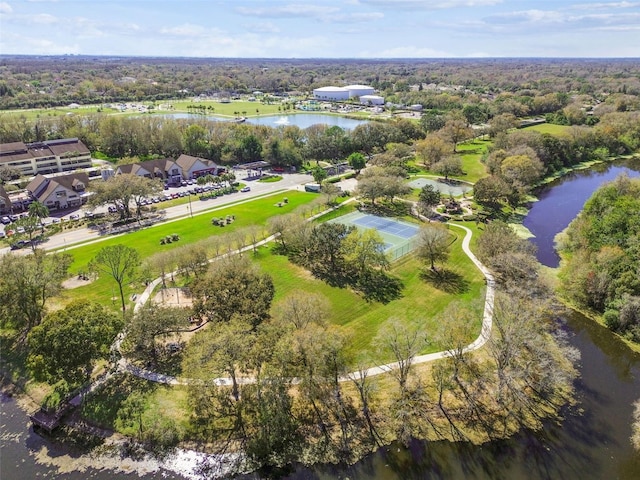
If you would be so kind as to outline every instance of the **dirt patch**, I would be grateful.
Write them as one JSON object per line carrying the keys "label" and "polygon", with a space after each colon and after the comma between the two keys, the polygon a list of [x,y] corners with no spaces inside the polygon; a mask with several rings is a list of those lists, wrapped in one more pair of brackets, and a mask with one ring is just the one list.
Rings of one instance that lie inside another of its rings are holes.
{"label": "dirt patch", "polygon": [[90,284],[96,279],[90,276],[79,275],[70,278],[62,282],[62,287],[66,289],[72,289],[84,286]]}
{"label": "dirt patch", "polygon": [[188,288],[180,288],[177,287],[173,288],[168,288],[162,289],[154,296],[154,302],[162,305],[176,307],[176,306],[187,307],[191,307],[193,304],[193,300]]}

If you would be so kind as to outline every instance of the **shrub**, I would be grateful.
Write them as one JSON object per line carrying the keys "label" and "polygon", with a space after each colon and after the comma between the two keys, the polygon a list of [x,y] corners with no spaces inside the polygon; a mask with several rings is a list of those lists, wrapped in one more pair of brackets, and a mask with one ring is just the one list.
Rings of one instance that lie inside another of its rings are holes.
{"label": "shrub", "polygon": [[619,328],[620,324],[619,316],[619,312],[616,310],[606,310],[603,316],[603,319],[608,328],[615,331]]}

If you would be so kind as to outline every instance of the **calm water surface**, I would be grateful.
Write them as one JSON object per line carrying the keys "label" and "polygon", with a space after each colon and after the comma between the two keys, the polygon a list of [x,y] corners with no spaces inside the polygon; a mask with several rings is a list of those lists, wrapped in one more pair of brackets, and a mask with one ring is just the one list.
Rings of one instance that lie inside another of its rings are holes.
{"label": "calm water surface", "polygon": [[555,250],[554,243],[554,238],[559,232],[563,231],[582,209],[585,203],[599,186],[606,182],[614,180],[618,175],[625,173],[634,177],[640,176],[640,160],[636,159],[598,165],[588,170],[574,172],[544,187],[537,192],[538,202],[534,203],[523,223],[535,236],[534,244],[538,247],[537,255],[538,261],[544,265],[551,267],[557,267],[559,263],[559,257]]}
{"label": "calm water surface", "polygon": [[[284,126],[296,126],[303,129],[315,124],[325,124],[331,126],[338,126],[347,130],[352,129],[361,124],[367,123],[367,120],[358,120],[332,115],[324,114],[296,113],[293,114],[262,115],[258,117],[247,118],[246,123],[258,125],[264,125],[273,127]],[[215,121],[230,121],[229,118],[212,115],[206,116],[184,113],[176,113],[172,114],[164,114],[165,117],[179,119],[193,119],[204,118]]]}

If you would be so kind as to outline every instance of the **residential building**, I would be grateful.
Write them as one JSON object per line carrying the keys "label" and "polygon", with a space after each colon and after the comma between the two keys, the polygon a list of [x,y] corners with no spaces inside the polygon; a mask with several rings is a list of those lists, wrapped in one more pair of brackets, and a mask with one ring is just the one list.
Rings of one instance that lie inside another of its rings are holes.
{"label": "residential building", "polygon": [[176,160],[176,164],[182,169],[182,177],[186,180],[193,179],[210,174],[213,175],[220,175],[225,172],[225,168],[219,166],[210,160],[183,154]]}
{"label": "residential building", "polygon": [[168,181],[170,183],[179,183],[182,179],[182,169],[173,159],[167,158],[165,159],[159,159],[123,165],[118,166],[115,172],[117,174],[133,174],[150,178],[157,178]]}
{"label": "residential building", "polygon": [[52,140],[30,143],[17,142],[0,144],[0,165],[5,165],[19,171],[21,175],[30,176],[60,172],[74,171],[78,169],[91,167],[91,155],[89,150],[77,137],[68,139]]}
{"label": "residential building", "polygon": [[86,173],[78,172],[49,178],[39,174],[27,185],[26,189],[34,200],[36,200],[48,207],[50,211],[62,209],[78,207],[86,202],[87,194],[85,191],[89,183],[89,178]]}

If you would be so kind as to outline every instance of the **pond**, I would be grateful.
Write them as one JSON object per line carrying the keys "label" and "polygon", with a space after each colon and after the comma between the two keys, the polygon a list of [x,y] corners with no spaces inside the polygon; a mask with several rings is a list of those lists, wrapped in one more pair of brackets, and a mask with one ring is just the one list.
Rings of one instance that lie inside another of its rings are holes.
{"label": "pond", "polygon": [[532,241],[537,247],[537,258],[541,264],[551,267],[557,267],[560,259],[555,249],[554,238],[559,232],[563,231],[582,209],[585,203],[599,186],[606,182],[614,180],[618,175],[625,173],[632,177],[640,176],[640,159],[632,159],[597,165],[587,170],[581,170],[573,172],[542,188],[535,193],[539,200],[533,204],[523,223],[535,237]]}
{"label": "pond", "polygon": [[[293,114],[262,115],[258,117],[250,117],[246,119],[246,123],[257,125],[264,125],[273,127],[284,126],[296,126],[303,129],[315,124],[325,124],[331,126],[337,126],[347,130],[352,129],[359,125],[367,123],[367,120],[359,120],[342,117],[337,115],[304,113],[295,113]],[[202,116],[202,115],[183,113],[176,113],[172,114],[164,114],[164,117],[178,119],[199,119],[204,118],[214,121],[233,121],[227,117],[223,117],[212,115]]]}
{"label": "pond", "polygon": [[444,179],[433,179],[420,177],[408,183],[411,188],[422,188],[426,185],[431,185],[443,195],[450,195],[456,197],[464,194],[473,189],[472,185],[465,182],[454,180],[449,180],[445,182]]}

